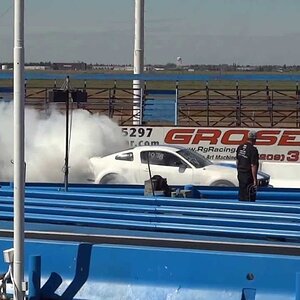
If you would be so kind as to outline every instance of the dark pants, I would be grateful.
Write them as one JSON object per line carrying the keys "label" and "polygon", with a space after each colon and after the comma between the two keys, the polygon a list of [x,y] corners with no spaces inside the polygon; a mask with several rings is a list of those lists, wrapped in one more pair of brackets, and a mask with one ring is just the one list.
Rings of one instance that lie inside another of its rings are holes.
{"label": "dark pants", "polygon": [[242,201],[246,201],[255,202],[256,198],[256,190],[253,184],[254,183],[253,178],[251,173],[243,172],[238,172],[239,190],[239,200]]}

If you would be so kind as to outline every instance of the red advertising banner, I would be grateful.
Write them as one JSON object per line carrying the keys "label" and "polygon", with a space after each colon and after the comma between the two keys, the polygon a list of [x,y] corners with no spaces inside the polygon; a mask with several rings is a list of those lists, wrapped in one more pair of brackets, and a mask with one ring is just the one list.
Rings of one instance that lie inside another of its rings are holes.
{"label": "red advertising banner", "polygon": [[146,127],[142,126],[138,127],[134,126],[132,127],[122,127],[123,134],[128,140],[130,146],[153,145],[178,145],[192,149],[199,152],[209,159],[214,160],[235,160],[235,152],[238,145],[246,141],[249,130],[257,130],[257,147],[262,161],[293,162],[300,162],[300,129],[258,128],[215,128],[193,127]]}

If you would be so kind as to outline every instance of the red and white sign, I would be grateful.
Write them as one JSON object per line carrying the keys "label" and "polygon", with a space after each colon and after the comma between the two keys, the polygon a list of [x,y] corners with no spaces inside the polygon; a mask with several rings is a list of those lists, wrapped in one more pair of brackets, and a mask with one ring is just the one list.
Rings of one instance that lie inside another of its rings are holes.
{"label": "red and white sign", "polygon": [[284,129],[272,128],[268,129],[262,128],[251,129],[247,128],[222,128],[176,127],[147,127],[142,126],[138,127],[122,127],[122,131],[127,138],[131,146],[146,145],[180,145],[184,147],[190,148],[202,154],[209,159],[216,160],[235,160],[235,152],[238,145],[247,141],[248,132],[255,129],[257,133],[257,140],[256,145],[258,149],[261,160],[289,162],[300,162],[300,129]]}

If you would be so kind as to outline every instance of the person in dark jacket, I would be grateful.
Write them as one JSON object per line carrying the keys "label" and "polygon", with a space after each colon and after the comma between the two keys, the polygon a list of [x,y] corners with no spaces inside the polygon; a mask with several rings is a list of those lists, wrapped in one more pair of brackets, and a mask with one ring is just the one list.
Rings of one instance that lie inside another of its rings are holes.
{"label": "person in dark jacket", "polygon": [[237,166],[239,186],[239,201],[249,201],[254,202],[256,199],[256,191],[258,183],[257,179],[257,175],[259,163],[259,156],[257,148],[254,146],[256,142],[257,135],[255,131],[250,131],[248,134],[248,138],[247,142],[242,144],[238,146],[236,153]]}

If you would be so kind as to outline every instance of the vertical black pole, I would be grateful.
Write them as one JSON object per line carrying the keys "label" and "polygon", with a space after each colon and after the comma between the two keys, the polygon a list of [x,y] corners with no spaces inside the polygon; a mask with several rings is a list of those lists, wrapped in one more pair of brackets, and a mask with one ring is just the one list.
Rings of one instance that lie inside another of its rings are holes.
{"label": "vertical black pole", "polygon": [[150,163],[149,154],[150,156],[150,151],[148,151],[147,157],[147,161],[148,169],[150,180],[152,191],[152,195],[155,196],[155,190],[153,181],[151,172]]}
{"label": "vertical black pole", "polygon": [[209,92],[209,84],[207,80],[206,82],[206,88],[205,86],[206,92],[206,126],[209,126],[210,117],[209,108],[210,104],[209,97],[210,99]]}
{"label": "vertical black pole", "polygon": [[175,105],[174,110],[175,118],[174,122],[176,127],[178,124],[178,105],[179,89],[179,83],[180,82],[176,81],[176,94]]}
{"label": "vertical black pole", "polygon": [[266,94],[267,100],[268,110],[270,118],[271,127],[273,127],[273,107],[270,96],[269,83],[269,81],[266,81]]}
{"label": "vertical black pole", "polygon": [[65,190],[67,193],[68,189],[68,185],[69,167],[69,76],[67,76],[66,83],[66,88],[68,95],[66,102],[66,127],[65,138],[66,136],[65,143],[65,174],[64,178]]}
{"label": "vertical black pole", "polygon": [[241,126],[241,102],[239,86],[239,81],[236,81],[236,98],[237,102],[236,109],[236,126],[239,127]]}
{"label": "vertical black pole", "polygon": [[299,115],[300,107],[299,92],[299,83],[297,80],[296,85],[296,93],[297,105],[296,120],[296,127],[299,128],[300,126],[300,120]]}
{"label": "vertical black pole", "polygon": [[24,90],[25,95],[25,99],[26,101],[27,89],[27,80],[25,77]]}

